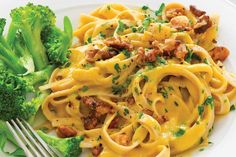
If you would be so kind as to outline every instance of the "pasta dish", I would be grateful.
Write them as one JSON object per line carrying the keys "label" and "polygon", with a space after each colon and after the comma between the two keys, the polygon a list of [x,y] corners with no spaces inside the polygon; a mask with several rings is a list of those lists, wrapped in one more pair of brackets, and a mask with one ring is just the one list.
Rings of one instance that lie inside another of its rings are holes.
{"label": "pasta dish", "polygon": [[50,89],[51,93],[47,96],[42,105],[43,113],[57,133],[58,137],[71,137],[83,134],[84,138],[80,145],[81,148],[90,149],[93,156],[106,157],[155,157],[169,157],[183,152],[199,145],[207,145],[209,135],[213,128],[215,116],[226,114],[235,106],[231,105],[235,98],[236,92],[236,82],[233,74],[226,71],[222,63],[229,54],[229,50],[217,44],[218,23],[219,17],[215,15],[211,16],[192,5],[188,8],[178,3],[163,4],[155,11],[146,6],[139,8],[129,8],[120,4],[106,4],[96,9],[89,14],[81,14],[78,28],[73,32],[78,41],[71,49],[71,54],[70,58],[71,64],[65,67],[55,69],[51,76],[49,83],[40,87],[41,91]]}

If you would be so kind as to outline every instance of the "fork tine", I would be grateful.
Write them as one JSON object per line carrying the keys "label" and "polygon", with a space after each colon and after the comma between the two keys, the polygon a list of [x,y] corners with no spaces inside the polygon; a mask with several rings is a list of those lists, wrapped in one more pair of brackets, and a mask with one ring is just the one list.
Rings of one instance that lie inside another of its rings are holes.
{"label": "fork tine", "polygon": [[47,151],[44,149],[42,147],[38,142],[36,142],[35,138],[33,138],[31,134],[29,132],[21,122],[18,118],[16,120],[18,124],[25,134],[27,138],[31,139],[30,140],[36,147],[44,157],[47,157],[48,155]]}
{"label": "fork tine", "polygon": [[29,157],[33,157],[33,155],[22,141],[22,140],[16,132],[9,122],[6,122],[6,124],[13,135],[20,146],[24,151],[27,156]]}
{"label": "fork tine", "polygon": [[11,122],[14,126],[16,130],[21,136],[22,139],[26,142],[29,147],[29,149],[31,149],[33,153],[36,157],[42,157],[42,155],[38,153],[38,152],[31,143],[26,137],[18,126],[13,119],[12,121],[11,119]]}
{"label": "fork tine", "polygon": [[40,138],[42,137],[39,137],[39,136],[29,124],[23,119],[20,121],[22,121],[22,125],[23,123],[31,132],[41,145],[51,156],[56,156],[54,155],[61,157],[62,157],[62,154],[56,150],[47,145],[45,141]]}

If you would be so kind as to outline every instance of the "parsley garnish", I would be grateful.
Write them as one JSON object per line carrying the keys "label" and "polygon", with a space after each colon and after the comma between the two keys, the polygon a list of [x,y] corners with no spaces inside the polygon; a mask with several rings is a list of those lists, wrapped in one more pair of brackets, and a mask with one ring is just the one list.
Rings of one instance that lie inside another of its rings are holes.
{"label": "parsley garnish", "polygon": [[160,23],[158,26],[158,30],[160,34],[162,27],[162,26]]}
{"label": "parsley garnish", "polygon": [[203,137],[201,137],[200,140],[199,144],[202,144],[204,141]]}
{"label": "parsley garnish", "polygon": [[159,66],[160,65],[166,65],[167,63],[167,61],[163,58],[159,56],[158,55],[156,60]]}
{"label": "parsley garnish", "polygon": [[142,78],[147,82],[148,82],[148,76],[145,75],[141,75]]}
{"label": "parsley garnish", "polygon": [[119,32],[123,32],[125,30],[126,26],[120,19],[118,22],[118,26],[116,32],[117,30],[117,34]]}
{"label": "parsley garnish", "polygon": [[180,129],[176,132],[174,134],[175,137],[180,137],[184,135],[185,134],[185,130],[181,128],[178,128]]}
{"label": "parsley garnish", "polygon": [[109,5],[107,5],[107,9],[110,10],[111,8],[111,6]]}
{"label": "parsley garnish", "polygon": [[142,5],[142,10],[148,10],[150,8],[148,6],[144,5],[143,7]]}
{"label": "parsley garnish", "polygon": [[115,75],[112,79],[112,82],[113,84],[118,80],[120,76],[118,74],[116,77]]}
{"label": "parsley garnish", "polygon": [[137,32],[137,28],[133,26],[131,28],[132,32]]}
{"label": "parsley garnish", "polygon": [[162,3],[159,8],[159,9],[155,11],[155,15],[158,16],[162,16],[162,13],[165,7],[165,5],[166,4]]}
{"label": "parsley garnish", "polygon": [[139,90],[136,86],[135,89],[134,89],[136,94],[139,95],[140,93],[139,94]]}
{"label": "parsley garnish", "polygon": [[198,106],[198,113],[201,118],[203,115],[204,110],[204,106],[203,105],[199,105],[201,106]]}
{"label": "parsley garnish", "polygon": [[153,101],[147,98],[147,101],[149,105],[152,105]]}
{"label": "parsley garnish", "polygon": [[92,43],[92,37],[89,37],[87,40],[86,44]]}
{"label": "parsley garnish", "polygon": [[153,20],[149,17],[146,17],[142,22],[143,29],[146,30],[147,30],[148,27],[152,21]]}
{"label": "parsley garnish", "polygon": [[176,101],[174,102],[175,106],[177,106],[178,108],[179,105]]}
{"label": "parsley garnish", "polygon": [[99,135],[96,140],[98,141],[102,139],[101,135]]}
{"label": "parsley garnish", "polygon": [[131,55],[131,53],[127,50],[126,49],[121,52],[127,57],[125,58],[129,58]]}
{"label": "parsley garnish", "polygon": [[186,45],[186,48],[188,52],[186,56],[185,57],[185,61],[189,63],[191,62],[193,53],[192,50],[190,50]]}
{"label": "parsley garnish", "polygon": [[214,99],[212,96],[208,96],[204,102],[203,105],[210,105],[211,107],[212,110],[214,106],[214,101],[213,103]]}
{"label": "parsley garnish", "polygon": [[93,65],[88,63],[84,64],[81,65],[86,69],[91,69],[89,68],[93,67]]}
{"label": "parsley garnish", "polygon": [[164,98],[168,98],[168,91],[164,88],[163,87],[160,91],[160,92]]}
{"label": "parsley garnish", "polygon": [[125,84],[120,85],[112,86],[112,93],[116,95],[118,94],[122,95],[120,94],[124,93],[130,84],[131,82],[131,78],[129,78],[123,83]]}
{"label": "parsley garnish", "polygon": [[205,57],[203,61],[205,64],[209,64],[208,60],[207,60]]}
{"label": "parsley garnish", "polygon": [[107,36],[101,32],[100,31],[99,36],[99,37],[103,39]]}
{"label": "parsley garnish", "polygon": [[83,86],[81,89],[82,92],[84,92],[88,91],[89,87],[87,86]]}
{"label": "parsley garnish", "polygon": [[125,116],[129,114],[129,111],[126,107],[124,110],[124,114]]}
{"label": "parsley garnish", "polygon": [[118,63],[117,62],[114,66],[114,68],[117,72],[118,73],[122,72],[121,71],[121,69]]}
{"label": "parsley garnish", "polygon": [[236,109],[234,104],[230,106],[230,111],[234,111]]}
{"label": "parsley garnish", "polygon": [[143,112],[141,112],[138,114],[138,118],[141,119],[143,116]]}

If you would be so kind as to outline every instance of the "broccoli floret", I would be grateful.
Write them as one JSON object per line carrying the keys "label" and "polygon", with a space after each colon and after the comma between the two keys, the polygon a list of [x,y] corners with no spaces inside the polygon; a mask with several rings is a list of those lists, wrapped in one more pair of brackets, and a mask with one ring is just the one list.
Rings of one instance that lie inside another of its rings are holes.
{"label": "broccoli floret", "polygon": [[48,144],[55,148],[62,153],[64,157],[78,157],[81,153],[80,143],[83,139],[83,136],[80,136],[68,138],[59,138],[52,136],[48,135],[41,131],[37,131],[37,132],[42,139]]}
{"label": "broccoli floret", "polygon": [[65,16],[64,19],[64,31],[55,26],[47,27],[49,28],[45,29],[41,35],[42,35],[42,39],[47,52],[47,53],[50,63],[60,66],[65,65],[67,62],[68,64],[68,57],[70,53],[70,51],[68,50],[72,43],[72,32],[73,34],[72,26],[71,22],[67,16]]}
{"label": "broccoli floret", "polygon": [[0,58],[2,62],[2,63],[6,64],[7,67],[13,72],[18,74],[22,74],[26,72],[26,69],[20,58],[16,56],[16,55],[13,51],[9,45],[6,41],[3,35],[4,28],[6,23],[6,20],[2,18],[0,20]]}
{"label": "broccoli floret", "polygon": [[[53,67],[49,67],[41,71],[31,73],[25,76],[17,76],[6,70],[0,70],[0,119],[6,121],[11,120],[9,119],[21,118],[26,120],[30,120],[35,115],[47,94],[48,93],[37,93],[35,90],[40,82],[46,81],[48,80],[53,69]],[[27,94],[31,92],[35,92],[35,97],[30,100],[27,100]]]}
{"label": "broccoli floret", "polygon": [[41,34],[43,30],[47,27],[56,25],[55,24],[55,15],[52,10],[45,6],[39,5],[35,5],[31,3],[30,3],[26,5],[27,6],[17,8],[12,10],[10,14],[12,21],[8,37],[8,41],[12,41],[12,39],[14,39],[15,32],[20,31],[25,42],[25,44],[33,58],[36,70],[41,70],[45,68],[48,64],[48,59],[45,48],[42,42],[41,38]]}

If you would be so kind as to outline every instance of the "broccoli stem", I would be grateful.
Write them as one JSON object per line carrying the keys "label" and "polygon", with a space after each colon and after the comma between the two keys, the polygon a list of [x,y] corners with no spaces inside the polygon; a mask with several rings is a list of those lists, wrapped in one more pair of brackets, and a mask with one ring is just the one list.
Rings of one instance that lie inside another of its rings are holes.
{"label": "broccoli stem", "polygon": [[48,59],[46,53],[46,51],[42,43],[41,38],[41,28],[34,28],[33,33],[32,31],[30,27],[31,26],[24,26],[20,29],[22,29],[22,34],[25,41],[26,46],[28,47],[29,51],[31,54],[33,58],[35,65],[36,70],[41,70],[45,68],[48,64]]}
{"label": "broccoli stem", "polygon": [[50,66],[48,66],[44,69],[43,70],[31,73],[23,77],[23,79],[31,85],[34,86],[38,84],[39,83],[45,82],[45,81],[49,80],[50,77],[53,70],[54,70],[54,66],[48,65]]}
{"label": "broccoli stem", "polygon": [[5,40],[3,39],[1,39],[0,44],[0,59],[4,61],[3,62],[15,73],[18,74],[22,74],[26,72],[26,70],[22,64],[21,64],[20,60],[14,53],[7,45],[8,44],[4,45],[3,46]]}

